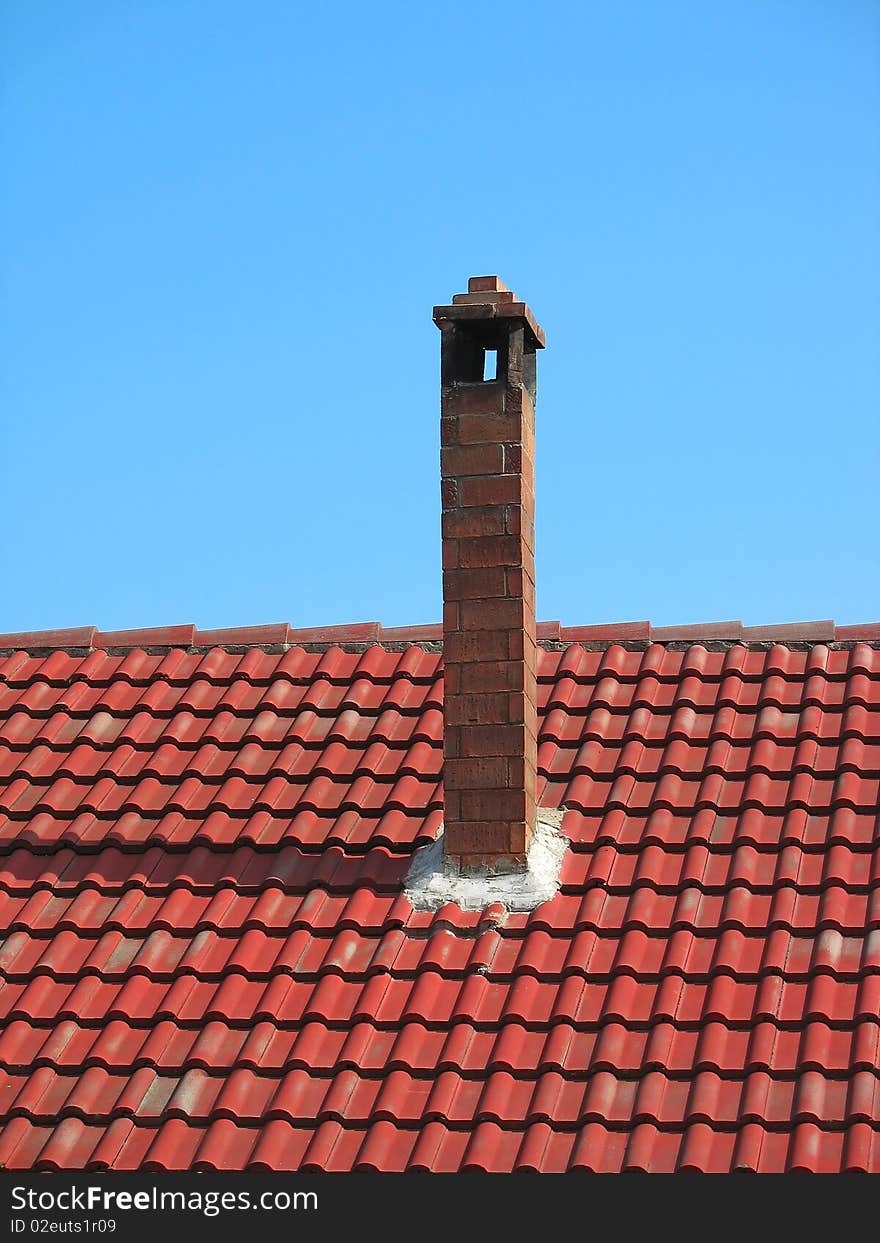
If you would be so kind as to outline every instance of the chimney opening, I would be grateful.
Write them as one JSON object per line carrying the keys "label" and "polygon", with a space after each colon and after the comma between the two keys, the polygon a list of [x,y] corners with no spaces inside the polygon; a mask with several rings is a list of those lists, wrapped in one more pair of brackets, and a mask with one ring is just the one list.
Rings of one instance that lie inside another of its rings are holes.
{"label": "chimney opening", "polygon": [[487,349],[484,351],[483,378],[483,382],[494,382],[497,378],[497,349]]}

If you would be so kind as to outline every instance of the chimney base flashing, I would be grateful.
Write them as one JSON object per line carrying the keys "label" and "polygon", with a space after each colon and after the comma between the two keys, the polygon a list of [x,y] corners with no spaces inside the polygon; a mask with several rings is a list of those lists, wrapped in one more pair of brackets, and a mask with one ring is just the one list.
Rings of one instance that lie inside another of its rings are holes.
{"label": "chimney base flashing", "polygon": [[416,851],[405,882],[405,894],[416,910],[435,911],[448,903],[456,903],[464,911],[478,911],[499,902],[510,911],[528,911],[551,899],[558,892],[561,864],[569,840],[560,831],[565,809],[538,808],[535,828],[524,867],[517,867],[509,857],[494,861],[486,858],[465,862],[459,857],[446,857],[444,851],[444,834],[443,829],[433,843]]}

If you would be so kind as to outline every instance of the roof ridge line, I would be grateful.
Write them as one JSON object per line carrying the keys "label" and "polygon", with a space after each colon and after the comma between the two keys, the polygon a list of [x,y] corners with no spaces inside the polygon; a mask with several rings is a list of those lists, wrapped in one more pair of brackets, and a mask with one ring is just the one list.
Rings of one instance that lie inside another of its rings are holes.
{"label": "roof ridge line", "polygon": [[[282,623],[202,630],[191,624],[104,632],[93,626],[0,634],[0,651],[74,649],[88,651],[179,648],[192,649],[219,647],[345,647],[442,645],[443,629],[441,624],[386,627],[377,621],[298,628]],[[558,621],[538,622],[537,641],[551,645],[668,644],[837,643],[880,642],[880,621],[839,627],[831,619],[746,627],[739,621],[716,622],[656,627],[646,621],[563,626]]]}

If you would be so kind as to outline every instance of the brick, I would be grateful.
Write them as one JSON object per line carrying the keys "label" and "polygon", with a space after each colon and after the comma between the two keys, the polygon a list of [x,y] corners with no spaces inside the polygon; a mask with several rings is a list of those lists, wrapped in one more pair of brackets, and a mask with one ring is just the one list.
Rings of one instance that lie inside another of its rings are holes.
{"label": "brick", "polygon": [[520,478],[521,482],[520,493],[520,503],[524,512],[528,514],[533,518],[535,510],[534,480],[524,473]]}
{"label": "brick", "polygon": [[441,434],[440,438],[441,448],[458,444],[459,442],[459,420],[451,417],[441,417]]}
{"label": "brick", "polygon": [[446,823],[446,847],[449,852],[460,855],[463,863],[467,861],[473,866],[492,864],[506,856],[515,855],[523,861],[531,835],[530,825],[524,821],[510,823],[490,820],[486,821],[454,821]]}
{"label": "brick", "polygon": [[443,537],[460,539],[476,536],[500,535],[505,533],[503,510],[493,505],[462,510],[455,509],[444,512],[440,521]]}
{"label": "brick", "polygon": [[461,727],[449,725],[444,727],[443,746],[444,761],[448,760],[461,758]]}
{"label": "brick", "polygon": [[500,597],[492,599],[472,600],[463,601],[460,606],[460,625],[455,629],[473,630],[488,629],[488,630],[517,628],[523,626],[523,603],[521,599]]}
{"label": "brick", "polygon": [[444,791],[481,788],[496,788],[506,786],[508,782],[509,762],[505,757],[498,756],[445,760],[443,771]]}
{"label": "brick", "polygon": [[534,529],[534,516],[532,511],[525,511],[521,505],[509,505],[505,507],[504,528],[507,533],[515,535],[521,539],[523,547],[533,555],[535,546]]}
{"label": "brick", "polygon": [[452,789],[447,790],[444,786],[444,816],[447,821],[458,820],[460,817],[460,792]]}
{"label": "brick", "polygon": [[522,692],[514,692],[509,694],[508,698],[507,713],[506,719],[512,724],[525,723],[526,719],[525,694]]}
{"label": "brick", "polygon": [[443,622],[444,634],[451,630],[458,630],[460,626],[459,604],[450,602],[444,602],[443,609]]}
{"label": "brick", "polygon": [[527,390],[520,380],[507,386],[507,400],[510,411],[534,423],[534,408]]}
{"label": "brick", "polygon": [[497,318],[501,319],[522,320],[527,328],[531,339],[537,348],[544,348],[547,339],[543,330],[537,323],[529,307],[523,302],[515,301],[494,308]]}
{"label": "brick", "polygon": [[[452,304],[438,305],[433,308],[433,316],[434,322],[441,326],[457,321],[477,321],[495,318],[496,308],[492,303],[479,303],[459,305]],[[512,308],[519,308],[520,304],[515,303],[507,304]],[[522,317],[518,309],[514,312],[517,318]]]}
{"label": "brick", "polygon": [[504,470],[508,473],[522,473],[529,477],[534,477],[534,466],[528,448],[521,442],[504,444]]}
{"label": "brick", "polygon": [[509,826],[510,842],[510,847],[512,851],[518,854],[523,853],[527,850],[533,830],[533,826],[531,821],[522,821]]}
{"label": "brick", "polygon": [[512,870],[523,869],[526,865],[526,855],[506,852],[500,856],[494,853],[456,854],[449,853],[447,848],[447,857],[455,868],[463,874],[476,873],[481,875],[487,872],[508,872]]}
{"label": "brick", "polygon": [[501,566],[475,569],[446,569],[443,573],[443,583],[444,597],[447,601],[464,600],[470,601],[493,597],[504,597],[508,595],[507,576],[510,572]]}
{"label": "brick", "polygon": [[507,287],[498,275],[487,275],[485,276],[474,276],[469,278],[468,285],[468,293],[472,293],[480,291],[502,292],[507,291]]}
{"label": "brick", "polygon": [[520,475],[510,474],[466,476],[458,481],[459,504],[464,508],[479,506],[490,506],[520,503],[524,503],[524,481]]}
{"label": "brick", "polygon": [[498,442],[449,447],[441,449],[441,472],[444,477],[460,477],[465,476],[499,474],[503,473],[505,456],[504,446]]}
{"label": "brick", "polygon": [[527,614],[534,615],[536,608],[536,590],[534,582],[527,567],[524,567],[522,571],[523,587],[522,594],[526,609]]}
{"label": "brick", "polygon": [[444,704],[445,722],[450,725],[470,726],[475,725],[506,724],[509,720],[509,704],[511,696],[503,693],[484,693],[476,694],[456,693],[445,696]]}
{"label": "brick", "polygon": [[535,448],[535,429],[533,420],[520,414],[512,413],[511,418],[519,421],[519,434],[508,438],[512,443],[520,443],[525,454],[530,469],[534,474]]}
{"label": "brick", "polygon": [[457,568],[459,564],[459,541],[451,539],[444,539],[442,542],[441,551],[442,567],[444,570]]}
{"label": "brick", "polygon": [[523,676],[524,670],[522,661],[485,661],[457,666],[460,672],[460,690],[465,693],[474,693],[506,691],[522,689]]}
{"label": "brick", "polygon": [[[456,384],[445,390],[443,397],[443,413],[445,417],[500,415],[505,411],[507,396],[504,386],[499,383],[486,382]],[[521,416],[517,413],[515,417],[518,425]]]}
{"label": "brick", "polygon": [[[534,698],[526,692],[521,697],[511,694],[511,700],[517,700],[516,707],[520,706],[518,702],[521,698],[522,704],[523,719],[528,732],[532,738],[536,738],[538,730],[537,711]],[[510,703],[510,718],[512,724],[515,720],[514,711],[514,703]]]}
{"label": "brick", "polygon": [[454,510],[458,508],[459,504],[459,497],[458,484],[455,479],[447,478],[441,479],[441,504],[444,511]]}
{"label": "brick", "polygon": [[458,551],[458,563],[464,568],[473,568],[493,566],[516,566],[522,563],[522,541],[518,536],[508,535],[491,537],[479,536],[461,541]]}
{"label": "brick", "polygon": [[537,784],[538,780],[535,761],[527,765],[523,784],[527,801],[526,819],[531,824],[535,824],[537,812]]}
{"label": "brick", "polygon": [[507,302],[513,302],[515,298],[514,294],[508,290],[483,290],[478,292],[469,292],[465,294],[456,294],[453,298],[453,306],[489,302],[496,304]]}
{"label": "brick", "polygon": [[[478,876],[489,872],[497,874],[507,873],[517,870],[524,870],[526,865],[526,854],[513,854],[508,852],[505,856],[498,858],[493,858],[487,855],[475,856],[461,856],[463,861],[460,867],[461,874],[466,875],[475,871]],[[472,862],[476,859],[480,861],[475,869]]]}
{"label": "brick", "polygon": [[453,420],[443,419],[440,423],[451,422],[455,424],[455,441],[449,443],[466,444],[491,443],[515,443],[521,440],[521,424],[519,416],[506,414],[499,411],[489,411],[483,414],[463,414]]}
{"label": "brick", "polygon": [[459,736],[461,757],[501,755],[507,757],[525,754],[525,729],[522,724],[494,725],[463,725]]}
{"label": "brick", "polygon": [[[450,853],[466,855],[481,854],[507,854],[512,844],[511,827],[503,822],[463,822],[450,820],[445,823],[446,847]],[[516,839],[524,838],[524,833]]]}
{"label": "brick", "polygon": [[524,790],[513,790],[501,788],[489,789],[461,790],[460,817],[462,821],[481,821],[500,820],[507,821],[524,820],[526,812],[526,798]]}
{"label": "brick", "polygon": [[534,681],[536,675],[538,659],[537,645],[531,641],[531,636],[526,636],[523,643],[522,663],[526,671],[526,676]]}
{"label": "brick", "polygon": [[525,758],[522,756],[508,758],[505,762],[507,771],[507,781],[509,785],[526,788]]}
{"label": "brick", "polygon": [[527,567],[509,567],[503,571],[505,585],[503,593],[511,597],[521,597],[524,601],[527,610],[533,612],[535,608],[535,585],[532,577]]}
{"label": "brick", "polygon": [[458,663],[463,662],[503,660],[509,656],[509,646],[507,632],[482,631],[478,632],[455,631],[444,634],[444,661],[447,668]]}
{"label": "brick", "polygon": [[508,776],[507,780],[509,786],[523,788],[528,799],[534,804],[537,780],[536,778],[535,763],[527,764],[524,758],[512,758],[507,760]]}

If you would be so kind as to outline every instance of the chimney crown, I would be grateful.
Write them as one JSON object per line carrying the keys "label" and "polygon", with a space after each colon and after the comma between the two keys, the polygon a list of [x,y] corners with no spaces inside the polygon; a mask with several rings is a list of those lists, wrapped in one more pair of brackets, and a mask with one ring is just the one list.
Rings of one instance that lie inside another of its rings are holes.
{"label": "chimney crown", "polygon": [[467,320],[520,319],[526,325],[532,348],[544,348],[546,343],[545,335],[527,304],[518,300],[498,276],[479,276],[469,278],[467,293],[453,295],[452,304],[435,306],[433,314],[434,322],[442,329],[444,323]]}

